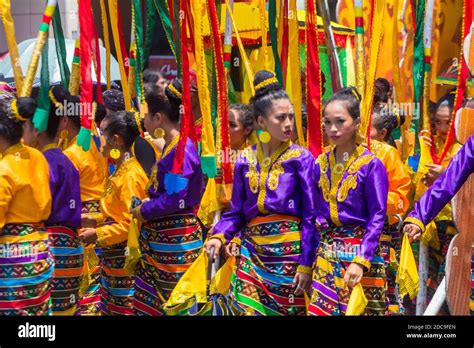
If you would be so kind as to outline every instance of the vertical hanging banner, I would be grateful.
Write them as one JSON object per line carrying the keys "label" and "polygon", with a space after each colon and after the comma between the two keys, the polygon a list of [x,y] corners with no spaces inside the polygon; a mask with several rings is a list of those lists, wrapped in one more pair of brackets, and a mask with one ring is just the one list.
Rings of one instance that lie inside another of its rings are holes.
{"label": "vertical hanging banner", "polygon": [[46,42],[50,24],[56,8],[57,0],[48,0],[42,19],[37,37],[34,48],[23,85],[19,96],[30,96],[32,88],[42,50]]}
{"label": "vertical hanging banner", "polygon": [[362,108],[361,113],[362,117],[361,124],[361,135],[364,136],[370,150],[370,133],[373,99],[377,68],[378,61],[381,43],[383,35],[383,22],[385,11],[385,0],[380,0],[375,3],[374,15],[371,32],[369,59],[369,63],[365,93],[362,97],[363,99],[361,104]]}
{"label": "vertical hanging banner", "polygon": [[107,12],[105,4],[105,0],[100,0],[101,18],[103,33],[104,39],[104,43],[106,50],[106,74],[107,90],[111,89],[111,54],[110,39]]}
{"label": "vertical hanging banner", "polygon": [[60,69],[61,79],[61,83],[66,90],[69,87],[70,73],[69,67],[67,63],[67,54],[64,35],[62,25],[59,6],[58,4],[52,20],[53,22],[54,36],[55,42],[56,54]]}
{"label": "vertical hanging banner", "polygon": [[92,118],[93,87],[92,76],[91,77],[92,70],[93,48],[92,49],[94,18],[92,12],[92,7],[91,0],[80,0],[79,3],[80,40],[80,72],[81,79],[80,88],[80,94],[81,105],[85,106],[81,108],[81,127],[77,139],[77,143],[85,151],[89,151],[91,140]]}
{"label": "vertical hanging banner", "polygon": [[297,15],[297,5],[296,0],[290,0],[289,9],[289,62],[291,82],[291,95],[295,113],[295,122],[299,143],[302,146],[306,146],[302,121],[302,98],[301,75],[300,50],[299,39],[299,27]]}
{"label": "vertical hanging banner", "polygon": [[180,14],[179,18],[180,30],[179,34],[180,38],[180,48],[182,79],[182,107],[180,127],[180,137],[173,160],[171,172],[165,174],[164,183],[166,192],[170,195],[182,191],[188,184],[188,179],[183,177],[183,170],[185,147],[191,132],[193,132],[192,128],[194,123],[193,121],[190,92],[190,77],[188,52],[188,39],[187,26],[189,13],[188,6],[188,0],[179,0],[179,10]]}
{"label": "vertical hanging banner", "polygon": [[279,53],[278,52],[278,42],[276,24],[277,14],[276,5],[276,1],[269,1],[269,16],[268,14],[269,22],[269,30],[273,55],[275,63],[275,73],[277,78],[283,87],[283,79],[282,70]]}
{"label": "vertical hanging banner", "polygon": [[306,96],[307,104],[308,147],[309,151],[317,158],[322,152],[323,145],[321,120],[322,108],[321,73],[319,51],[319,43],[317,27],[317,16],[315,0],[306,0],[306,34],[307,40],[306,44],[307,50],[306,64],[307,68],[307,72],[306,76],[307,80]]}
{"label": "vertical hanging banner", "polygon": [[[227,77],[224,64],[221,38],[219,32],[219,23],[216,10],[216,6],[214,1],[208,1],[209,17],[210,18],[214,57],[216,70],[217,96],[217,104],[218,108],[217,119],[217,147],[220,148],[222,154],[229,153],[230,149],[229,123],[228,110],[228,100]],[[231,164],[227,159],[222,159],[223,156],[217,156],[217,163],[222,169],[223,179],[222,186],[224,195],[223,200],[230,201],[233,179]]]}
{"label": "vertical hanging banner", "polygon": [[10,8],[10,0],[0,0],[0,16],[3,22],[7,42],[8,50],[10,54],[11,65],[13,70],[15,85],[17,91],[21,91],[23,83],[23,75],[20,63],[19,54],[16,40],[15,35],[15,30]]}
{"label": "vertical hanging banner", "polygon": [[[117,58],[119,65],[120,72],[125,105],[126,111],[132,111],[130,92],[128,86],[128,73],[123,54],[122,53],[125,48],[121,45],[124,40],[120,40],[120,36],[118,20],[118,13],[117,0],[109,0],[109,12],[114,43],[116,50]],[[82,45],[81,48],[82,51]]]}

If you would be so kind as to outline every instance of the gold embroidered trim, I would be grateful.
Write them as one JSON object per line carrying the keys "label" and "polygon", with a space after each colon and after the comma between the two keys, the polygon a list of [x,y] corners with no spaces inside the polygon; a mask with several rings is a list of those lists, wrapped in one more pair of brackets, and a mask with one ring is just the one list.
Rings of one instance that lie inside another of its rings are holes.
{"label": "gold embroidered trim", "polygon": [[132,155],[129,159],[125,159],[111,176],[107,179],[104,192],[103,191],[102,197],[105,197],[113,192],[113,178],[121,176],[124,171],[125,173],[133,162],[139,163],[135,159]]}
{"label": "gold embroidered trim", "polygon": [[308,266],[299,265],[297,268],[296,273],[302,273],[310,275],[314,274],[313,273],[313,268]]}
{"label": "gold embroidered trim", "polygon": [[148,182],[145,188],[145,189],[147,193],[149,189],[152,185],[155,192],[158,190],[159,184],[157,176],[158,174],[158,162],[169,154],[177,145],[179,141],[179,134],[172,139],[172,141],[165,148],[163,152],[153,166],[152,169]]}
{"label": "gold embroidered trim", "polygon": [[425,233],[425,226],[422,221],[414,217],[407,217],[404,222],[405,223],[410,223],[414,224],[420,228],[423,234],[424,231]]}
{"label": "gold embroidered trim", "polygon": [[252,193],[257,194],[258,190],[259,174],[256,167],[257,163],[257,159],[254,152],[252,148],[248,148],[242,152],[242,157],[247,159],[249,170],[244,177],[249,178],[249,187]]}
{"label": "gold embroidered trim", "polygon": [[291,139],[289,141],[282,143],[278,149],[270,156],[270,164],[265,167],[262,164],[264,160],[263,156],[263,152],[262,145],[260,142],[257,145],[257,158],[260,165],[260,176],[259,191],[258,195],[257,204],[260,212],[264,213],[268,213],[264,206],[265,201],[267,192],[267,179],[271,168],[276,159],[280,157],[291,145]]}
{"label": "gold embroidered trim", "polygon": [[352,262],[363,266],[364,267],[368,270],[370,270],[371,266],[371,262],[366,259],[363,257],[359,255],[355,256]]}
{"label": "gold embroidered trim", "polygon": [[[319,186],[322,190],[323,196],[326,202],[328,202],[330,206],[330,214],[332,222],[337,226],[341,226],[342,225],[339,219],[337,205],[337,201],[342,202],[346,199],[350,189],[356,188],[357,182],[357,175],[351,175],[344,181],[348,180],[347,183],[341,183],[343,177],[346,171],[350,174],[354,174],[359,170],[362,165],[367,163],[367,156],[371,161],[373,154],[362,157],[359,156],[363,153],[364,149],[360,144],[345,163],[345,165],[336,163],[334,150],[329,153],[329,163],[326,155],[322,154],[318,157],[317,162],[320,166],[321,176],[320,174]],[[331,174],[329,179],[328,170],[331,167]],[[341,186],[341,192],[338,192],[340,184]]]}
{"label": "gold embroidered trim", "polygon": [[284,169],[282,163],[289,160],[294,158],[298,158],[302,153],[302,149],[292,149],[285,152],[275,164],[273,165],[269,174],[268,182],[268,186],[270,190],[275,191],[278,186],[279,176],[284,173]]}

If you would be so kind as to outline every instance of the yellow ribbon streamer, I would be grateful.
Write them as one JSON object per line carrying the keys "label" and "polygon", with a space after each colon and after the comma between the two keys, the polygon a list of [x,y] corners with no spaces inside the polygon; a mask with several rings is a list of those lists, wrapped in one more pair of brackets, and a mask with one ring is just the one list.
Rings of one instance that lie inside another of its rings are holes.
{"label": "yellow ribbon streamer", "polygon": [[297,15],[297,7],[296,0],[290,0],[289,8],[290,12],[289,19],[289,68],[287,69],[291,76],[291,95],[294,106],[296,127],[299,143],[302,147],[306,146],[303,129],[302,118],[302,93],[300,67],[299,40],[299,29]]}
{"label": "yellow ribbon streamer", "polygon": [[131,103],[130,92],[128,84],[128,78],[126,74],[122,53],[120,47],[121,47],[118,29],[117,1],[118,0],[111,0],[108,2],[113,38],[115,47],[120,71],[124,99],[126,111],[132,111]]}
{"label": "yellow ribbon streamer", "polygon": [[10,0],[0,0],[0,15],[2,19],[4,26],[8,48],[10,55],[11,65],[13,70],[15,82],[16,87],[17,91],[21,91],[23,84],[23,75],[20,63],[19,54],[16,40],[15,35],[15,30],[10,8]]}
{"label": "yellow ribbon streamer", "polygon": [[[80,64],[73,62],[72,64],[70,80],[69,87],[69,91],[71,95],[76,96],[79,94],[80,80]],[[75,47],[76,49],[80,49],[80,40],[79,38],[75,40]]]}

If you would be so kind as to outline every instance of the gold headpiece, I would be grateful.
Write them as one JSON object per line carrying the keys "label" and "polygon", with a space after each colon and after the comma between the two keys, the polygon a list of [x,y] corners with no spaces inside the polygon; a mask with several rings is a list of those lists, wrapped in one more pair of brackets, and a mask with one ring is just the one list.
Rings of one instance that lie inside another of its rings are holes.
{"label": "gold headpiece", "polygon": [[17,99],[13,99],[13,100],[10,105],[10,106],[12,113],[12,114],[15,118],[17,120],[21,122],[26,122],[28,119],[21,116],[19,113],[17,102]]}
{"label": "gold headpiece", "polygon": [[53,92],[53,88],[51,88],[48,93],[49,97],[51,101],[55,106],[56,108],[61,109],[63,108],[63,106],[55,97]]}
{"label": "gold headpiece", "polygon": [[180,99],[182,100],[182,93],[180,92],[179,91],[171,82],[168,86],[169,90],[176,96]]}
{"label": "gold headpiece", "polygon": [[279,83],[278,79],[274,76],[273,77],[266,79],[255,86],[255,91],[256,91],[271,84],[278,83]]}

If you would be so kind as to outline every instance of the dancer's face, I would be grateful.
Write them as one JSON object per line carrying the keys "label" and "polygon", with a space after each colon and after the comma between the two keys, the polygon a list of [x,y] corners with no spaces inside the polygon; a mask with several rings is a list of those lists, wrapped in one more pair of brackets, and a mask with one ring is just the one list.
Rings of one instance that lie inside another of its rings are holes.
{"label": "dancer's face", "polygon": [[235,110],[230,109],[229,112],[229,127],[230,133],[231,149],[239,149],[245,142],[247,137],[251,130],[251,129],[245,127],[240,117],[239,113]]}
{"label": "dancer's face", "polygon": [[257,121],[261,129],[270,133],[272,139],[282,142],[286,142],[291,138],[294,120],[294,109],[289,99],[283,98],[273,101],[265,116],[259,116]]}
{"label": "dancer's face", "polygon": [[324,128],[327,135],[330,141],[337,146],[342,146],[355,141],[355,136],[359,126],[359,119],[354,120],[348,112],[344,101],[333,101],[328,104],[325,109],[323,118]]}
{"label": "dancer's face", "polygon": [[439,133],[442,137],[446,137],[450,128],[451,114],[450,110],[448,106],[442,106],[437,109],[435,115],[435,128],[437,132],[438,135]]}

